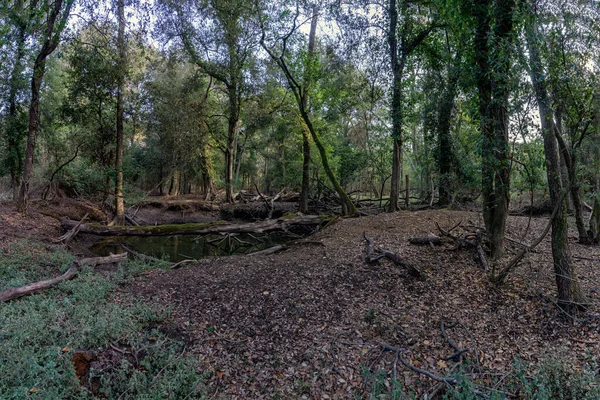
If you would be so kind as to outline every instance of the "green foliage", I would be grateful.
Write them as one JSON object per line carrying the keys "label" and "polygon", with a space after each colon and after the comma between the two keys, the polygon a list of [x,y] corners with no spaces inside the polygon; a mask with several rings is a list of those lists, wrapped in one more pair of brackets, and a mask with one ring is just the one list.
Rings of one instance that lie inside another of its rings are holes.
{"label": "green foliage", "polygon": [[[528,367],[518,357],[513,364],[512,371],[501,378],[482,380],[476,380],[462,368],[455,373],[456,384],[448,385],[443,393],[443,399],[448,400],[475,400],[483,397],[492,400],[500,400],[508,397],[516,397],[528,400],[590,400],[600,398],[600,377],[597,373],[597,366],[595,362],[585,365],[580,371],[573,373],[558,358],[549,358],[535,367],[536,372],[531,375],[527,373]],[[356,399],[362,398],[375,399],[415,399],[415,391],[417,387],[428,388],[428,383],[417,381],[416,386],[412,388],[403,387],[401,381],[394,382],[388,371],[382,370],[371,372],[366,368],[362,368],[367,390],[367,397],[355,395]],[[402,367],[398,362],[398,369]]]}
{"label": "green foliage", "polygon": [[[201,394],[203,377],[197,372],[193,359],[184,355],[184,344],[148,326],[154,326],[168,318],[168,313],[145,303],[143,299],[132,300],[126,297],[117,302],[110,300],[117,283],[150,267],[138,262],[126,262],[112,281],[88,268],[81,271],[75,279],[63,282],[45,292],[0,304],[0,391],[3,399],[25,399],[33,388],[36,397],[44,399],[71,399],[92,397],[75,376],[72,360],[74,350],[90,350],[99,354],[117,344],[138,357],[136,362],[124,358],[118,365],[100,364],[100,368],[92,371],[91,376],[99,378],[101,394],[109,398],[116,398],[125,393],[127,398],[181,398],[191,393]],[[39,243],[28,241],[14,241],[3,244],[4,257],[0,263],[0,290],[57,275],[71,263],[71,256],[62,249],[46,249]]]}

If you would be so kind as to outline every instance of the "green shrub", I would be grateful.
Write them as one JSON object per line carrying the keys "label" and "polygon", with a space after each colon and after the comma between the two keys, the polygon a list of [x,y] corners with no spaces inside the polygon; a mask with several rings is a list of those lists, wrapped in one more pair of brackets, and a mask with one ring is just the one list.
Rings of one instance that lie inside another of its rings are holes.
{"label": "green shrub", "polygon": [[[93,397],[86,385],[82,386],[75,374],[72,359],[75,350],[86,350],[100,355],[116,343],[129,353],[138,355],[135,364],[124,359],[119,365],[104,365],[102,370],[92,370],[90,375],[100,382],[100,397],[117,398],[126,391],[124,398],[155,399],[177,399],[193,394],[190,398],[201,397],[203,376],[197,371],[195,360],[185,355],[183,344],[148,326],[154,326],[169,318],[168,311],[148,305],[141,299],[134,300],[122,294],[117,302],[110,299],[118,284],[151,267],[136,260],[125,263],[114,276],[112,281],[89,268],[84,268],[75,279],[63,282],[47,291],[0,304],[0,399],[21,399],[29,397],[41,399],[83,399]],[[0,262],[0,290],[55,276],[64,271],[71,263],[71,256],[62,249],[47,250],[43,245],[30,241],[16,241],[3,244],[4,256]]]}

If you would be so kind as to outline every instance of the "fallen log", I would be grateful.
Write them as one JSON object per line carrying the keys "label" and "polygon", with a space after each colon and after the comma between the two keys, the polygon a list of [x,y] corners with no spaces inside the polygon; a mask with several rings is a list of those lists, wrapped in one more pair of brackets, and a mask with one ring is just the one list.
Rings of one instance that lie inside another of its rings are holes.
{"label": "fallen log", "polygon": [[0,293],[0,302],[5,302],[20,297],[38,292],[51,287],[63,281],[74,278],[78,271],[80,266],[87,265],[93,266],[120,262],[127,258],[127,253],[112,255],[105,257],[87,258],[76,261],[74,261],[68,270],[64,274],[54,278],[30,284],[20,287],[7,289],[1,292]]}
{"label": "fallen log", "polygon": [[[264,233],[280,231],[286,231],[296,228],[319,227],[335,220],[338,216],[328,215],[290,215],[288,214],[276,220],[267,220],[254,223],[240,224],[233,224],[222,221],[203,223],[147,226],[110,226],[95,224],[81,224],[79,228],[79,233],[91,234],[102,236],[159,236],[182,235],[199,235],[233,233]],[[61,223],[63,230],[69,230],[79,222],[67,220]]]}

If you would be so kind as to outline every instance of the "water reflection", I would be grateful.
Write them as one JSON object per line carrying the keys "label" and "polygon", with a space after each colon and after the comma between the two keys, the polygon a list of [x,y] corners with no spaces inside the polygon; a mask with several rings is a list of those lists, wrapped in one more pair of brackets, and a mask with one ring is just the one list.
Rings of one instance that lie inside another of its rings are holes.
{"label": "water reflection", "polygon": [[121,244],[138,252],[149,256],[173,262],[177,262],[186,259],[197,259],[212,256],[224,256],[236,254],[246,254],[262,250],[278,244],[282,244],[296,238],[286,234],[278,233],[270,234],[236,234],[199,236],[187,235],[140,237],[109,237],[97,242],[91,247],[91,251],[100,256],[106,256],[111,253],[115,254],[125,252]]}

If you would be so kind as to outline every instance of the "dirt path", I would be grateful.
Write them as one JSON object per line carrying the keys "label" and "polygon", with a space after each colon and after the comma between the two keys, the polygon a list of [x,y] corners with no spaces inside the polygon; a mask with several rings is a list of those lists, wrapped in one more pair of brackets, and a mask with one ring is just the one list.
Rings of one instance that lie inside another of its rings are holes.
{"label": "dirt path", "polygon": [[[554,292],[549,242],[543,243],[515,273],[505,288],[497,290],[491,286],[469,250],[447,251],[437,248],[411,246],[407,241],[409,236],[437,233],[436,222],[447,229],[461,220],[463,226],[477,226],[480,222],[477,213],[438,211],[423,211],[344,220],[312,237],[326,246],[301,246],[272,256],[234,257],[202,260],[199,264],[172,271],[156,271],[136,280],[124,290],[174,309],[173,323],[189,338],[189,351],[198,356],[202,369],[211,372],[208,389],[226,397],[245,399],[264,398],[351,398],[362,393],[364,365],[391,373],[394,353],[381,354],[380,343],[406,348],[405,358],[414,365],[444,376],[453,364],[441,358],[454,352],[440,334],[440,323],[461,320],[468,328],[477,343],[459,331],[452,331],[454,340],[462,346],[476,348],[484,369],[496,371],[506,370],[517,353],[526,362],[537,362],[549,354],[555,357],[564,355],[573,366],[581,365],[587,354],[597,354],[600,337],[597,318],[569,325],[563,320],[549,298]],[[427,269],[430,278],[421,282],[385,260],[376,265],[365,265],[363,231],[373,238],[377,244],[397,252]],[[583,287],[595,305],[590,315],[598,315],[600,249],[583,247],[573,243],[572,249],[577,258]],[[525,217],[510,217],[508,235],[519,240],[528,221]],[[398,375],[406,385],[414,385],[421,376],[400,368]],[[529,242],[545,225],[546,219],[535,219],[525,241]],[[468,357],[474,359],[475,350]]]}

